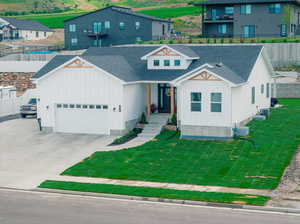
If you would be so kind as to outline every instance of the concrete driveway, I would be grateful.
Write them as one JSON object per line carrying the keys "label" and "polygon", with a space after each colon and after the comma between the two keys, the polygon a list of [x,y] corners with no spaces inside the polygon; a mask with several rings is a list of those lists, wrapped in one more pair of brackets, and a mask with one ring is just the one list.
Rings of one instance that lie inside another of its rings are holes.
{"label": "concrete driveway", "polygon": [[110,136],[88,135],[67,134],[47,133],[39,132],[37,121],[34,119],[17,119],[0,123],[0,187],[5,187],[25,189],[29,189],[34,188],[43,181],[62,172],[67,168],[80,161],[96,151],[100,151],[114,139]]}

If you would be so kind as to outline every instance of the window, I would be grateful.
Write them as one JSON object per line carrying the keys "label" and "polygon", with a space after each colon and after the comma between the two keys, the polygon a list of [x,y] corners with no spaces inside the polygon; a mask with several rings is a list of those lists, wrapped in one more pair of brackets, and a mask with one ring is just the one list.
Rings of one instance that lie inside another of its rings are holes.
{"label": "window", "polygon": [[245,25],[247,26],[243,26],[243,34],[245,38],[248,38],[255,37],[255,26],[253,25]]}
{"label": "window", "polygon": [[175,60],[174,63],[175,66],[181,66],[181,60]]}
{"label": "window", "polygon": [[76,32],[76,25],[74,24],[70,24],[69,27],[69,32]]}
{"label": "window", "polygon": [[36,36],[38,39],[39,35],[39,32],[37,30],[36,32]]}
{"label": "window", "polygon": [[241,14],[251,14],[252,12],[252,5],[248,5],[250,4],[246,5],[241,5]]}
{"label": "window", "polygon": [[76,108],[79,109],[81,109],[81,105],[80,104],[76,104]]}
{"label": "window", "polygon": [[266,97],[269,98],[270,96],[270,84],[268,83],[265,85],[267,86],[266,93]]}
{"label": "window", "polygon": [[57,108],[62,108],[62,104],[57,104]]}
{"label": "window", "polygon": [[89,105],[89,109],[95,109],[95,105]]}
{"label": "window", "polygon": [[262,84],[261,87],[261,94],[264,94],[264,84]]}
{"label": "window", "polygon": [[105,27],[105,29],[110,29],[110,21],[105,21],[104,25]]}
{"label": "window", "polygon": [[72,109],[75,108],[75,104],[71,104],[68,106]]}
{"label": "window", "polygon": [[96,105],[96,109],[101,109],[101,105]]}
{"label": "window", "polygon": [[140,29],[140,22],[135,22],[135,29],[138,30]]}
{"label": "window", "polygon": [[77,46],[78,42],[77,38],[72,38],[71,41],[71,46]]}
{"label": "window", "polygon": [[286,37],[287,35],[287,24],[281,24],[280,27],[280,34],[282,37]]}
{"label": "window", "polygon": [[84,109],[87,109],[88,107],[88,105],[82,105],[83,110]]}
{"label": "window", "polygon": [[101,22],[97,22],[93,23],[93,32],[96,33],[100,33],[102,30],[102,26]]}
{"label": "window", "polygon": [[191,111],[194,112],[201,112],[202,110],[202,106],[201,104],[202,100],[202,96],[200,92],[192,92],[191,95]]}
{"label": "window", "polygon": [[218,9],[212,9],[211,12],[211,19],[214,20],[218,20],[220,18],[219,14],[220,14]]}
{"label": "window", "polygon": [[251,103],[254,104],[255,104],[255,87],[252,87],[251,92],[251,97],[252,95],[251,99]]}
{"label": "window", "polygon": [[164,66],[170,66],[170,60],[164,60]]}
{"label": "window", "polygon": [[108,105],[103,105],[102,108],[104,109],[108,109]]}
{"label": "window", "polygon": [[227,32],[227,25],[225,24],[219,24],[218,27],[218,33],[221,34],[226,34]]}
{"label": "window", "polygon": [[222,93],[211,93],[211,112],[222,112]]}
{"label": "window", "polygon": [[120,22],[119,26],[120,30],[125,30],[125,23],[124,22]]}
{"label": "window", "polygon": [[230,15],[234,14],[234,7],[225,7],[225,14]]}
{"label": "window", "polygon": [[47,36],[47,32],[44,32],[44,37],[46,37]]}
{"label": "window", "polygon": [[158,60],[154,60],[153,63],[154,66],[160,66],[160,61]]}
{"label": "window", "polygon": [[270,4],[269,9],[269,13],[276,14],[280,14],[282,10],[281,5],[282,4],[278,3],[276,4]]}
{"label": "window", "polygon": [[68,104],[63,104],[63,108],[68,108]]}
{"label": "window", "polygon": [[102,40],[100,39],[97,40],[96,38],[94,41],[93,39],[93,46],[96,46],[97,47],[102,45]]}
{"label": "window", "polygon": [[141,42],[142,41],[141,37],[136,37],[136,42]]}

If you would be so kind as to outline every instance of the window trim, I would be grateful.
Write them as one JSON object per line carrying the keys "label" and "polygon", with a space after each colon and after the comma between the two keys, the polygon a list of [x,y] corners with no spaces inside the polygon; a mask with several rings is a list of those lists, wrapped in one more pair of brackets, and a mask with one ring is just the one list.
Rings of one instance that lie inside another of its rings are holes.
{"label": "window trim", "polygon": [[120,22],[119,25],[119,29],[121,30],[125,30],[125,23],[124,22]]}
{"label": "window trim", "polygon": [[[222,105],[222,100],[223,102],[222,97],[223,97],[222,94],[223,96],[222,92],[211,92],[210,95],[210,112],[213,113],[222,113],[222,108],[223,110]],[[216,101],[213,100],[213,94],[219,94],[220,96],[220,100]],[[213,111],[213,105],[216,105],[214,104],[220,105],[220,111]]]}
{"label": "window trim", "polygon": [[[179,67],[181,66],[181,60],[179,59],[175,59],[174,62],[174,66]],[[178,64],[178,62],[179,62],[179,63]]]}
{"label": "window trim", "polygon": [[169,59],[165,59],[164,61],[163,59],[163,63],[164,67],[170,67],[170,60]]}
{"label": "window trim", "polygon": [[[71,46],[78,46],[78,39],[76,38],[71,38]],[[76,41],[75,42],[75,40],[76,40]]]}
{"label": "window trim", "polygon": [[[190,111],[193,112],[197,112],[195,113],[199,112],[202,112],[202,92],[191,92],[190,95]],[[200,94],[200,100],[198,101],[193,100],[193,94]],[[193,110],[193,104],[199,104],[200,106],[200,110]]]}
{"label": "window trim", "polygon": [[[155,67],[159,67],[160,65],[160,60],[156,59],[154,60],[153,61],[153,66]],[[155,63],[158,62],[158,64]]]}

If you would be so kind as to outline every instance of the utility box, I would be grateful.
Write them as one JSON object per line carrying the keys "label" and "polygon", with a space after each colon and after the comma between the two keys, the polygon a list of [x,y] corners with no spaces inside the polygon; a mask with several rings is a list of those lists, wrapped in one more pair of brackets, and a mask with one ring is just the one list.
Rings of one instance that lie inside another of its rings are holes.
{"label": "utility box", "polygon": [[245,136],[249,135],[249,127],[243,126],[239,127],[234,128],[235,135],[238,136]]}

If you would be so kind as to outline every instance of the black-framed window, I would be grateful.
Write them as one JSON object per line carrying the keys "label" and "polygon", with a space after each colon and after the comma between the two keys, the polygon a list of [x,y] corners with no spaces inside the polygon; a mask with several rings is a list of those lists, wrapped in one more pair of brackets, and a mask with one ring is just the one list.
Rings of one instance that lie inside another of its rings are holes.
{"label": "black-framed window", "polygon": [[269,7],[269,13],[274,14],[280,14],[282,11],[282,7],[280,3],[276,3],[274,4],[270,4]]}
{"label": "black-framed window", "polygon": [[264,84],[262,84],[261,87],[261,94],[264,94]]}
{"label": "black-framed window", "polygon": [[222,93],[216,92],[212,93],[211,94],[211,112],[222,112]]}
{"label": "black-framed window", "polygon": [[124,22],[120,22],[119,25],[120,30],[125,30],[125,23]]}
{"label": "black-framed window", "polygon": [[153,66],[158,67],[156,66],[160,66],[160,60],[154,60],[153,62]]}
{"label": "black-framed window", "polygon": [[164,60],[164,66],[170,66],[170,60]]}
{"label": "black-framed window", "polygon": [[255,25],[246,25],[244,26],[243,27],[243,36],[246,38],[250,38],[255,37]]}
{"label": "black-framed window", "polygon": [[219,24],[218,27],[218,33],[221,34],[226,34],[227,32],[227,24]]}
{"label": "black-framed window", "polygon": [[201,112],[202,110],[202,96],[201,92],[192,92],[191,95],[191,111],[194,112]]}
{"label": "black-framed window", "polygon": [[105,29],[110,29],[111,26],[110,21],[105,21],[104,25]]}
{"label": "black-framed window", "polygon": [[265,85],[267,86],[266,91],[266,97],[269,98],[270,96],[270,84],[268,83]]}
{"label": "black-framed window", "polygon": [[280,27],[280,34],[282,37],[286,37],[287,35],[287,24],[281,24]]}
{"label": "black-framed window", "polygon": [[181,66],[181,60],[174,60],[174,65],[177,66]]}
{"label": "black-framed window", "polygon": [[228,15],[233,15],[234,13],[234,7],[232,6],[228,7],[225,7],[225,14]]}
{"label": "black-framed window", "polygon": [[78,39],[76,38],[72,38],[71,41],[71,46],[77,46],[78,44]]}
{"label": "black-framed window", "polygon": [[246,15],[247,14],[251,14],[252,12],[252,5],[248,4],[244,4],[246,5],[241,5],[241,9],[240,13]]}
{"label": "black-framed window", "polygon": [[141,25],[142,24],[138,21],[136,22],[135,23],[135,29],[138,30],[140,29]]}
{"label": "black-framed window", "polygon": [[69,32],[76,32],[76,24],[69,24]]}

